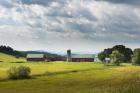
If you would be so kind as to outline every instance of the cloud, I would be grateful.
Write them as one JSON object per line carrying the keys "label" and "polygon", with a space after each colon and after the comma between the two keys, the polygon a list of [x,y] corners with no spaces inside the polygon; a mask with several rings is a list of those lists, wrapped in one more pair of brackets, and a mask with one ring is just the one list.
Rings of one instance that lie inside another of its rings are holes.
{"label": "cloud", "polygon": [[0,0],[0,4],[6,7],[12,7],[12,4],[11,6],[10,1],[6,0]]}
{"label": "cloud", "polygon": [[135,6],[139,6],[140,2],[139,0],[95,0],[98,1],[105,1],[110,2],[116,4],[126,4]]}
{"label": "cloud", "polygon": [[[9,45],[17,49],[22,50],[44,50],[60,52],[64,52],[69,48],[76,51],[98,52],[104,48],[109,47],[116,44],[125,44],[133,48],[138,47],[140,44],[139,40],[140,30],[140,8],[133,3],[133,7],[128,3],[132,1],[126,2],[126,0],[122,1],[108,0],[108,2],[99,0],[60,0],[8,0],[2,1],[0,0],[0,39],[0,44],[4,44]],[[133,2],[137,2],[135,0]]]}
{"label": "cloud", "polygon": [[33,4],[34,4],[45,5],[43,6],[49,5],[53,2],[58,2],[62,4],[68,3],[66,2],[69,0],[22,0],[20,1],[24,4],[30,4],[28,5]]}

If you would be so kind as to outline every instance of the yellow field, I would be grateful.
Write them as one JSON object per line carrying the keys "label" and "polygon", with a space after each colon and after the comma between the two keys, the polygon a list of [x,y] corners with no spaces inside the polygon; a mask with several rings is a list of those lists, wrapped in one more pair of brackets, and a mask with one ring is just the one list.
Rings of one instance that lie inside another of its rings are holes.
{"label": "yellow field", "polygon": [[[4,54],[0,54],[0,58],[3,62],[0,62],[0,93],[140,93],[140,67],[138,66],[133,66],[130,64],[123,64],[120,66],[106,66],[103,64],[99,62],[91,63],[80,63],[70,62],[72,63],[64,62],[51,62],[47,63],[43,62],[27,62],[23,59],[17,59],[11,56],[6,55]],[[30,67],[32,72],[31,73],[32,78],[31,79],[23,80],[8,80],[7,77],[7,70],[13,66],[26,66]],[[4,58],[3,58],[1,57],[6,57]],[[5,59],[5,58],[7,58],[9,59]]]}

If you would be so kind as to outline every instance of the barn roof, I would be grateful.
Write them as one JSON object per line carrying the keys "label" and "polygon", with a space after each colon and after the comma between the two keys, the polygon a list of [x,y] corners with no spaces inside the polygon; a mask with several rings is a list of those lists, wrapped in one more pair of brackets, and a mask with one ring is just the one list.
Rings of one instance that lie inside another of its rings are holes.
{"label": "barn roof", "polygon": [[93,54],[74,54],[70,57],[73,58],[95,58],[95,55]]}
{"label": "barn roof", "polygon": [[44,58],[44,54],[27,54],[27,58]]}

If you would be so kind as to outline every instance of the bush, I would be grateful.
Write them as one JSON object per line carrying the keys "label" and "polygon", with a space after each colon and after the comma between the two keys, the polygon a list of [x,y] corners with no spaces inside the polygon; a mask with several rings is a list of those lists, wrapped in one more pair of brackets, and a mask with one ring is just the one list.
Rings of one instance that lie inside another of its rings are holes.
{"label": "bush", "polygon": [[30,73],[31,71],[29,67],[21,66],[17,67],[11,67],[8,71],[8,78],[11,79],[26,79],[30,78]]}

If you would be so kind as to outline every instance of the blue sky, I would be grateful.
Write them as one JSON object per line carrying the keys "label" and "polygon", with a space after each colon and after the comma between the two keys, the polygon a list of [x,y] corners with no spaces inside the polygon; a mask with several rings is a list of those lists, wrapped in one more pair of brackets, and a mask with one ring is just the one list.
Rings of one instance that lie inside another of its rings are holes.
{"label": "blue sky", "polygon": [[131,48],[136,48],[140,47],[140,0],[0,0],[0,45],[8,45],[18,50],[43,50],[51,52],[60,53],[65,53],[67,49],[71,49],[75,52],[90,53],[95,53],[101,51],[105,48],[111,47],[117,44],[123,44]]}

